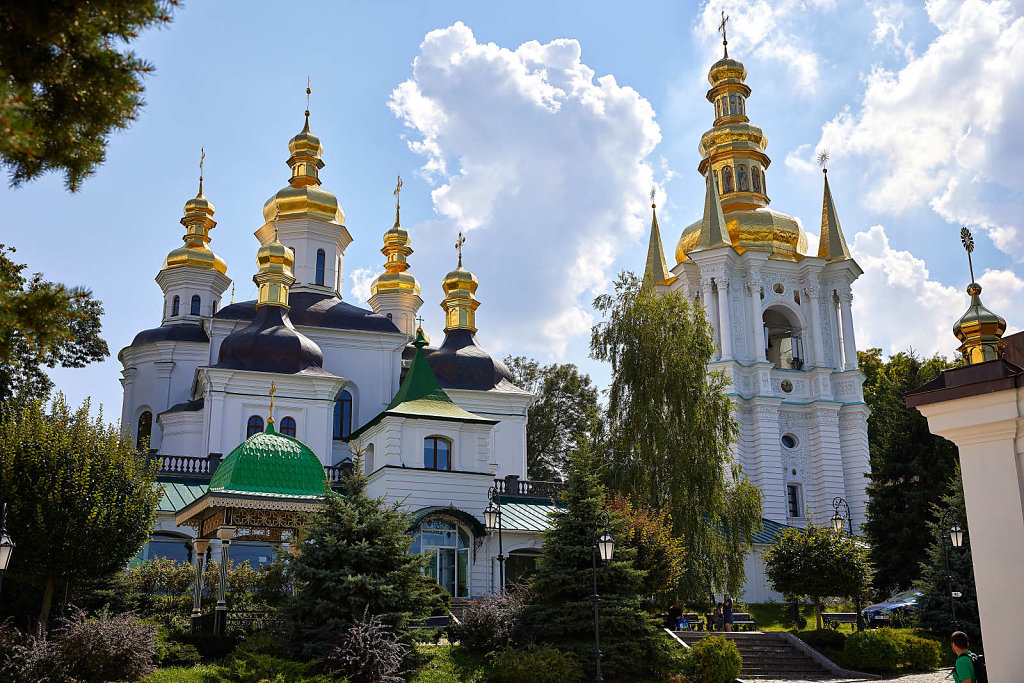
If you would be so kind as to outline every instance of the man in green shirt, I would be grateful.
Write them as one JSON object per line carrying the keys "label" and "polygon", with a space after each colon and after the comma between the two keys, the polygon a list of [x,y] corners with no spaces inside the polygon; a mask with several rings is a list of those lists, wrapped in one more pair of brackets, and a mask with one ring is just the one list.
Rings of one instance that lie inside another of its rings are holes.
{"label": "man in green shirt", "polygon": [[953,672],[953,677],[956,683],[977,683],[974,665],[969,648],[969,641],[967,635],[961,631],[957,631],[952,634],[951,639],[951,646],[957,657]]}

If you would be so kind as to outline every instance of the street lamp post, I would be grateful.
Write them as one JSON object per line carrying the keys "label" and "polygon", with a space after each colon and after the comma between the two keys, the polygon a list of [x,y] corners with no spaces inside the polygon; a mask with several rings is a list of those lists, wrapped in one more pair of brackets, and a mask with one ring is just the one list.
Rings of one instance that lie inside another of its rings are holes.
{"label": "street lamp post", "polygon": [[11,556],[16,545],[8,534],[6,529],[7,513],[7,504],[3,502],[2,511],[0,514],[0,588],[2,588],[2,581],[9,564]]}
{"label": "street lamp post", "polygon": [[608,533],[609,515],[602,511],[598,515],[594,530],[592,547],[593,592],[592,599],[594,606],[595,650],[594,654],[596,667],[595,681],[603,681],[600,668],[602,655],[600,647],[599,624],[599,595],[597,591],[597,563],[599,554],[602,561],[608,561],[612,559],[614,550],[614,538]]}
{"label": "street lamp post", "polygon": [[[940,521],[940,533],[944,530],[948,530],[951,545],[955,548],[961,548],[963,540],[963,531],[959,523],[959,512],[954,506],[943,512]],[[943,533],[942,542],[945,563],[946,577],[950,603],[952,628],[954,632],[960,630],[959,624],[956,617],[955,604],[949,560],[949,555],[945,537]]]}
{"label": "street lamp post", "polygon": [[489,487],[488,496],[489,504],[487,508],[484,512],[485,526],[490,531],[497,530],[498,535],[499,551],[497,558],[499,565],[499,571],[500,593],[504,594],[505,590],[504,558],[503,551],[502,526],[502,516],[500,503],[497,499],[495,486]]}
{"label": "street lamp post", "polygon": [[[833,501],[834,513],[831,521],[833,528],[837,533],[842,534],[847,527],[851,539],[856,538],[853,531],[852,518],[848,503],[841,497],[835,497]],[[864,630],[864,624],[861,612],[861,592],[859,586],[855,596],[856,623],[856,627],[858,631]],[[839,512],[841,508],[845,511],[845,516]]]}

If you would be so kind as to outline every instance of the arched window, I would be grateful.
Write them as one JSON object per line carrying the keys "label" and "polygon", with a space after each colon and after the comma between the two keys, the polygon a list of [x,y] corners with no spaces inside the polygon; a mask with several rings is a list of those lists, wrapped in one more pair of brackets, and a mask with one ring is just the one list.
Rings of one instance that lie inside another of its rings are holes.
{"label": "arched window", "polygon": [[264,421],[259,415],[253,415],[248,419],[247,426],[246,438],[250,438],[255,434],[260,433],[264,431]]}
{"label": "arched window", "polygon": [[749,191],[747,166],[743,165],[737,165],[737,185],[739,191]]}
{"label": "arched window", "polygon": [[741,115],[745,115],[745,101],[742,96],[738,96],[737,98],[739,111],[737,112]]}
{"label": "arched window", "polygon": [[212,305],[212,313],[214,316],[217,312],[218,308],[218,304],[219,302],[215,300]]}
{"label": "arched window", "polygon": [[296,437],[296,421],[291,416],[286,416],[281,420],[279,432],[284,435],[292,437]]}
{"label": "arched window", "polygon": [[442,437],[429,437],[424,440],[424,466],[427,469],[442,470],[451,470],[451,441]]}
{"label": "arched window", "polygon": [[352,396],[347,390],[343,390],[338,396],[335,402],[334,413],[333,439],[337,440],[347,438],[351,432],[352,410]]}
{"label": "arched window", "polygon": [[176,295],[173,297],[171,311],[171,316],[178,316],[180,308],[180,297]]}
{"label": "arched window", "polygon": [[763,321],[765,331],[766,349],[765,358],[777,368],[788,370],[801,370],[804,365],[804,350],[800,327],[794,315],[782,307],[772,307],[764,310]]}
{"label": "arched window", "polygon": [[137,425],[137,433],[136,448],[139,450],[149,447],[149,441],[151,436],[152,424],[152,413],[149,411],[145,411],[140,414]]}
{"label": "arched window", "polygon": [[201,300],[199,295],[193,295],[191,299],[191,303],[190,314],[196,316],[200,315],[200,308]]}
{"label": "arched window", "polygon": [[325,251],[322,249],[318,249],[316,253],[315,285],[324,285],[325,279]]}
{"label": "arched window", "polygon": [[751,166],[751,175],[752,187],[754,192],[761,192],[761,187],[760,174],[759,169],[755,166]]}
{"label": "arched window", "polygon": [[736,100],[736,95],[730,95],[729,98],[730,114],[736,115],[738,111]]}
{"label": "arched window", "polygon": [[733,172],[731,166],[725,166],[722,171],[723,185],[722,190],[723,194],[733,192],[734,188],[733,183]]}
{"label": "arched window", "polygon": [[766,171],[762,171],[761,176],[762,192],[767,195],[767,188]]}

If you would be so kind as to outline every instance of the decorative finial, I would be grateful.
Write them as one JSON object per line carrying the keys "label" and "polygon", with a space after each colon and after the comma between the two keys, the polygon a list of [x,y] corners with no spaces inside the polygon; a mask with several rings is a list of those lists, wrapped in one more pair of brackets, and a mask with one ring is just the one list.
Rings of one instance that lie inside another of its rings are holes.
{"label": "decorative finial", "polygon": [[311,77],[307,75],[307,86],[306,90],[307,98],[307,106],[305,111],[305,115],[308,125],[308,119],[310,115],[310,110],[309,112],[311,89],[310,85],[311,83]]}
{"label": "decorative finial", "polygon": [[232,305],[234,302],[235,288],[235,284],[233,280],[232,281],[231,297],[230,302]]}
{"label": "decorative finial", "polygon": [[398,176],[395,189],[393,193],[396,199],[396,210],[400,208],[400,192],[403,185],[403,182],[399,174]]}
{"label": "decorative finial", "polygon": [[204,147],[201,147],[201,160],[199,166],[200,170],[199,183],[199,188],[198,197],[203,197],[203,172],[205,157],[205,151]]}
{"label": "decorative finial", "polygon": [[828,149],[822,149],[817,156],[817,161],[818,165],[822,168],[823,172],[827,174],[827,165],[830,158],[830,154]]}
{"label": "decorative finial", "polygon": [[455,247],[458,251],[458,267],[462,267],[462,247],[466,240],[461,231],[459,233],[457,242],[455,243]]}
{"label": "decorative finial", "polygon": [[417,332],[422,332],[423,330],[423,325],[424,319],[422,316],[418,316],[416,319],[418,326]]}
{"label": "decorative finial", "polygon": [[274,403],[274,396],[276,392],[276,383],[272,380],[269,392],[270,402],[268,420],[267,419],[268,424],[272,424],[274,421],[273,415]]}
{"label": "decorative finial", "polygon": [[972,258],[971,255],[974,249],[974,240],[971,231],[964,225],[961,230],[961,241],[968,255],[970,273],[971,275],[971,282],[974,283],[975,281],[973,270]]}
{"label": "decorative finial", "polygon": [[279,204],[276,204],[276,211],[274,221],[274,241],[277,242],[279,241],[278,225],[280,213],[281,212]]}
{"label": "decorative finial", "polygon": [[729,19],[729,16],[725,14],[724,9],[721,15],[722,19],[718,30],[722,33],[723,39],[724,54],[724,58],[728,58],[727,43],[728,45],[727,36],[727,23]]}
{"label": "decorative finial", "polygon": [[652,209],[656,207],[655,199],[657,194],[657,189],[653,184],[650,192],[650,196],[652,204]]}

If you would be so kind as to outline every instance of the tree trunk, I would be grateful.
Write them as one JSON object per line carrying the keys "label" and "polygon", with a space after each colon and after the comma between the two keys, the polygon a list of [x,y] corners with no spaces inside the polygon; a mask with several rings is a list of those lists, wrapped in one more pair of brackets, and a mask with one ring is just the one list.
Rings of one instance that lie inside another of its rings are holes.
{"label": "tree trunk", "polygon": [[818,596],[814,598],[815,604],[816,628],[821,631],[822,628],[821,605],[821,600]]}
{"label": "tree trunk", "polygon": [[43,600],[41,610],[38,619],[37,628],[39,636],[45,634],[54,591],[54,578],[53,574],[48,574],[45,586]]}

